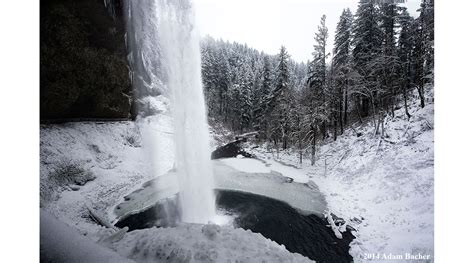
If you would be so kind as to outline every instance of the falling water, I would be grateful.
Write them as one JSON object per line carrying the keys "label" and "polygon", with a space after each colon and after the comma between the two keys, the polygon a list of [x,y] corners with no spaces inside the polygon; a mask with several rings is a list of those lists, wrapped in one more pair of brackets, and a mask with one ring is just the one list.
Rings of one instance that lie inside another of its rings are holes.
{"label": "falling water", "polygon": [[134,42],[135,57],[134,61],[142,70],[135,69],[138,78],[146,84],[141,86],[156,86],[167,93],[171,101],[174,123],[174,131],[176,166],[180,190],[181,217],[183,222],[202,223],[207,223],[215,218],[215,196],[213,190],[214,183],[210,156],[209,135],[201,77],[201,66],[199,40],[199,36],[195,26],[193,7],[189,0],[149,0],[137,1],[129,0],[128,5],[129,27],[128,32],[133,34],[132,38],[128,43]]}

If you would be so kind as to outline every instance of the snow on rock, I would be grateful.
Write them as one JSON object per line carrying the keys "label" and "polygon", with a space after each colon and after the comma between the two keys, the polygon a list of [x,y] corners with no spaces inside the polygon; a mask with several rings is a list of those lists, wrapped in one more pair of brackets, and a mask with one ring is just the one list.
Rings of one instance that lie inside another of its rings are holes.
{"label": "snow on rock", "polygon": [[309,179],[305,172],[298,168],[298,167],[281,162],[281,161],[270,158],[268,158],[262,161],[268,166],[268,168],[274,171],[278,172],[287,177],[291,178],[296,182],[302,183],[306,183],[310,180]]}
{"label": "snow on rock", "polygon": [[335,223],[331,214],[332,213],[326,212],[324,215],[328,222],[335,235],[338,239],[342,239],[343,238],[341,233]]}
{"label": "snow on rock", "polygon": [[[416,101],[412,101],[409,110],[412,117],[408,121],[403,108],[395,111],[395,117],[385,117],[385,137],[374,136],[374,125],[354,127],[362,136],[357,137],[355,133],[349,129],[334,142],[331,138],[317,147],[316,166],[310,166],[310,156],[306,156],[302,165],[299,164],[298,152],[286,151],[279,152],[278,162],[291,164],[304,173],[307,179],[316,183],[328,202],[328,208],[334,213],[348,221],[348,225],[356,228],[358,232],[353,232],[356,238],[351,244],[350,252],[356,262],[364,262],[363,257],[366,253],[405,254],[405,253],[430,255],[432,261],[434,253],[434,129],[434,105],[430,102],[422,110]],[[268,162],[275,162],[276,157],[264,147],[254,149],[252,144],[245,150]],[[291,177],[291,170],[282,174]]]}
{"label": "snow on rock", "polygon": [[255,233],[238,228],[237,229],[227,226],[188,224],[184,224],[174,228],[153,228],[145,230],[137,230],[127,233],[122,240],[113,243],[109,246],[121,255],[140,262],[313,262],[300,254],[288,252],[285,247],[265,238],[260,234]]}

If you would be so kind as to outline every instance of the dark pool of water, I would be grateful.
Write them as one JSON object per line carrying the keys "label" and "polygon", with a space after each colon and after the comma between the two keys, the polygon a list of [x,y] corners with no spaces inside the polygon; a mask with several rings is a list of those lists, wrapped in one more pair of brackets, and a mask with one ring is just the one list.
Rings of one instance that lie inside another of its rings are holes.
{"label": "dark pool of water", "polygon": [[[355,237],[348,231],[343,234],[343,239],[336,238],[326,220],[315,215],[302,215],[295,209],[283,202],[268,197],[241,192],[231,191],[217,191],[217,201],[218,207],[232,214],[235,218],[234,222],[235,226],[250,230],[261,234],[267,238],[285,246],[289,251],[301,254],[318,262],[352,262],[353,260],[349,252],[349,244]],[[174,201],[169,201],[155,206],[141,213],[130,216],[118,222],[116,226],[121,227],[128,226],[130,230],[147,228],[155,226],[173,225],[178,214]],[[168,218],[159,218],[166,212],[170,213]]]}

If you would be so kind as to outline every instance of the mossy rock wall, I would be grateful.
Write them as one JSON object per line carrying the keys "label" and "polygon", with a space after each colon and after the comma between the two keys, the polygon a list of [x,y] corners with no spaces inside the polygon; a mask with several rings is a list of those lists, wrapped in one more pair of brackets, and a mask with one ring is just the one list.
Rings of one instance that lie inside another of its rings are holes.
{"label": "mossy rock wall", "polygon": [[132,87],[129,76],[125,38],[125,27],[122,15],[122,0],[109,1],[113,7],[105,8],[103,0],[41,0],[40,5],[40,116],[42,120],[49,119],[80,118],[131,118]]}

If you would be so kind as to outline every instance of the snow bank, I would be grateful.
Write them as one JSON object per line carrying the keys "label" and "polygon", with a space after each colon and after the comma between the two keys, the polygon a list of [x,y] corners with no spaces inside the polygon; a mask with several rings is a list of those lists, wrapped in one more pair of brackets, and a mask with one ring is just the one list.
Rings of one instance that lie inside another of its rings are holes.
{"label": "snow bank", "polygon": [[[57,262],[173,262],[313,262],[300,254],[288,252],[285,247],[265,238],[261,235],[241,229],[235,229],[229,226],[223,227],[212,225],[184,224],[174,228],[155,228],[144,230],[138,230],[126,233],[123,237],[110,242],[97,243],[68,226],[45,211],[41,211],[41,231],[40,235],[41,245],[40,253],[42,261]],[[100,231],[100,239],[104,240],[115,232],[108,229]]]}
{"label": "snow bank", "polygon": [[153,228],[145,230],[138,230],[127,233],[123,239],[110,245],[110,247],[122,255],[138,262],[313,262],[300,254],[288,252],[285,247],[265,238],[260,234],[255,233],[241,229],[236,229],[227,226],[223,227],[215,225],[184,224],[174,228]]}
{"label": "snow bank", "polygon": [[310,180],[309,179],[305,172],[296,166],[290,164],[282,163],[281,161],[273,159],[274,158],[266,157],[268,158],[262,160],[268,168],[279,173],[287,177],[293,178],[292,179],[296,182],[302,183],[306,183]]}
{"label": "snow bank", "polygon": [[40,254],[41,262],[100,262],[109,263],[134,262],[123,257],[111,250],[101,246],[86,237],[81,235],[77,232],[45,211],[40,211]]}
{"label": "snow bank", "polygon": [[220,161],[233,168],[239,171],[249,173],[270,173],[271,171],[264,163],[256,159],[248,158],[222,158],[224,159],[219,159]]}

